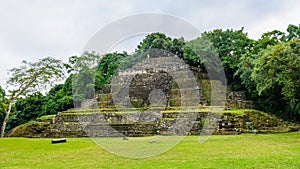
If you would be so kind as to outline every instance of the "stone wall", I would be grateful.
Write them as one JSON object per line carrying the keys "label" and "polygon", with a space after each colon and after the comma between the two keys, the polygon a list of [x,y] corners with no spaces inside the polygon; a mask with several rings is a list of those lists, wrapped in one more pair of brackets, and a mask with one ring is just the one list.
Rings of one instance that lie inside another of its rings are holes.
{"label": "stone wall", "polygon": [[[187,105],[192,102],[185,99],[189,98],[198,105],[207,106],[211,105],[212,97],[215,104],[233,108],[254,108],[254,104],[250,101],[246,100],[246,95],[242,92],[232,92],[228,87],[223,85],[220,81],[208,79],[208,74],[202,73],[201,69],[197,67],[187,66],[183,61],[176,57],[161,57],[157,58],[151,58],[144,61],[125,71],[121,71],[112,79],[111,84],[105,85],[102,90],[97,95],[98,106],[101,108],[110,108],[116,106],[128,108],[137,107],[148,107],[150,104],[149,96],[153,90],[157,89],[161,90],[166,98],[166,106],[171,107],[176,107],[184,105]],[[214,84],[214,96],[212,96],[211,87]],[[221,92],[221,96],[217,94]],[[95,104],[89,104],[93,106]]]}
{"label": "stone wall", "polygon": [[[203,128],[208,116],[208,112],[181,112],[179,113],[170,111],[166,112],[155,111],[151,112],[130,112],[126,113],[112,112],[93,112],[77,113],[60,113],[54,117],[50,117],[49,119],[38,120],[37,122],[31,122],[25,125],[16,128],[10,135],[12,137],[48,137],[52,138],[59,137],[117,137],[128,136],[132,137],[149,136],[158,134],[163,135],[199,135]],[[237,134],[251,132],[255,130],[260,133],[270,133],[296,131],[300,129],[299,125],[296,125],[283,121],[275,116],[270,115],[254,110],[245,110],[244,114],[224,113],[220,119],[215,119],[216,125],[215,127],[209,128],[215,134]],[[252,122],[252,128],[247,128],[246,122]]]}
{"label": "stone wall", "polygon": [[[169,106],[198,106],[200,98],[204,99],[201,95],[199,84],[194,76],[194,72],[190,70],[189,66],[180,59],[176,57],[161,57],[157,58],[153,58],[147,59],[142,62],[135,65],[131,68],[117,73],[112,79],[110,84],[112,99],[115,106],[119,108],[132,108],[149,107],[151,104],[151,94],[154,90],[162,95],[153,95],[153,101],[160,99],[163,101],[158,106],[164,107]],[[103,102],[111,102],[109,99]],[[104,91],[99,93],[105,93]]]}

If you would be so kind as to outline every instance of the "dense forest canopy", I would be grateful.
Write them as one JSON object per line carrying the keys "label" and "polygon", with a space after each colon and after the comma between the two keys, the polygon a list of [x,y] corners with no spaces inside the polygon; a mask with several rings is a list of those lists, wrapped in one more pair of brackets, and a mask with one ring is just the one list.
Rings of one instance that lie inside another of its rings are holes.
{"label": "dense forest canopy", "polygon": [[[257,40],[249,38],[242,28],[238,30],[226,29],[228,30],[217,29],[212,31],[204,32],[200,38],[205,37],[210,41],[222,62],[229,86],[236,91],[245,91],[248,98],[254,102],[261,110],[275,114],[285,119],[299,121],[300,115],[300,26],[293,25],[289,25],[286,32],[275,30],[265,33]],[[23,97],[15,97],[15,101],[12,107],[12,112],[7,122],[6,132],[15,127],[44,115],[55,114],[60,111],[66,110],[72,108],[81,102],[84,98],[93,98],[95,93],[103,88],[104,84],[110,83],[110,78],[117,72],[121,65],[128,65],[139,58],[145,51],[153,48],[158,49],[154,55],[161,56],[171,53],[180,58],[190,65],[201,67],[205,71],[204,63],[207,61],[199,59],[193,47],[198,48],[200,52],[207,53],[209,45],[205,45],[197,43],[197,38],[190,41],[185,41],[183,37],[175,38],[169,37],[163,33],[153,33],[146,36],[140,43],[133,54],[114,52],[99,56],[96,52],[85,53],[81,56],[70,56],[69,62],[58,68],[62,70],[54,70],[59,74],[64,71],[68,71],[69,75],[63,84],[53,86],[45,96],[33,87],[35,92],[22,93]],[[6,114],[9,103],[9,96],[15,95],[16,91],[5,91],[0,85],[0,123],[2,123]],[[22,68],[15,68],[11,70],[11,76],[10,80],[22,84],[22,80],[27,80],[15,76]],[[50,78],[44,77],[41,80],[33,83],[39,83],[43,80],[49,82]],[[46,72],[46,75],[53,76]],[[35,69],[32,70],[34,75]]]}

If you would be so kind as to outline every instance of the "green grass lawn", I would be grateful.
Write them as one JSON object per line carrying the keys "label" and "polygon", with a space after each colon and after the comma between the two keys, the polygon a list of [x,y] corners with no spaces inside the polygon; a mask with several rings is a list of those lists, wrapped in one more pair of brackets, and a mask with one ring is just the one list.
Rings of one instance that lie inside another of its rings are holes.
{"label": "green grass lawn", "polygon": [[[178,144],[175,147],[164,153],[153,157],[138,159],[129,158],[118,156],[104,150],[100,147],[92,140],[88,138],[73,138],[67,139],[67,143],[55,144],[51,144],[51,139],[6,138],[0,140],[0,168],[291,168],[300,169],[300,132],[277,134],[261,135],[248,134],[240,135],[216,135],[211,137],[204,143],[199,144],[199,137],[195,136],[187,136]],[[129,138],[129,140],[121,140],[125,142],[134,139],[140,139],[141,143],[145,139],[144,145],[150,144],[148,138]],[[150,146],[160,146],[158,142]]]}

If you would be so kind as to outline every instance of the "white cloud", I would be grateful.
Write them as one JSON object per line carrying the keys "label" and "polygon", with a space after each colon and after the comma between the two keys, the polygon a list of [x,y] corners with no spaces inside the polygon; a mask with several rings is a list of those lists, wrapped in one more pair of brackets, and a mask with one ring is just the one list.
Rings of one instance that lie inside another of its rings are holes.
{"label": "white cloud", "polygon": [[[9,1],[0,1],[0,57],[2,61],[0,63],[0,84],[3,84],[3,79],[6,78],[6,69],[16,66],[23,59],[33,61],[43,57],[50,56],[65,60],[72,55],[81,53],[87,41],[99,30],[110,23],[123,17],[146,12],[160,12],[177,16],[187,21],[196,26],[199,30],[204,31],[211,30],[217,28],[231,28],[238,29],[244,26],[250,37],[259,38],[262,33],[276,29],[284,31],[289,23],[298,25],[300,23],[299,18],[300,14],[299,10],[300,2],[296,0],[269,1],[255,0],[246,0],[242,1],[234,0],[225,0],[185,1],[181,0],[175,1],[168,0],[164,1],[155,1],[151,0],[145,1],[134,0],[114,1],[104,1],[92,0],[88,1],[80,0],[68,0],[64,1],[54,0],[46,0],[42,1],[34,0],[22,1],[13,0]],[[135,45],[134,41],[129,44]]]}

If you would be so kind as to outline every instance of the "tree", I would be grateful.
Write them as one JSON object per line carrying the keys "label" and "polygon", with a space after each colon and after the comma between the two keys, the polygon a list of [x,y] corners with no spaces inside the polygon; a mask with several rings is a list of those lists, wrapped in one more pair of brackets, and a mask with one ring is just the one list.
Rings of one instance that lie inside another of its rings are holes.
{"label": "tree", "polygon": [[234,76],[239,77],[241,81],[241,83],[244,87],[244,89],[246,92],[247,98],[256,102],[263,107],[266,107],[266,105],[261,103],[266,101],[265,97],[268,97],[262,94],[259,96],[257,91],[255,82],[252,80],[251,75],[253,71],[254,67],[254,61],[259,58],[261,57],[261,51],[266,49],[269,46],[273,46],[277,44],[282,42],[286,42],[286,35],[285,33],[278,30],[275,30],[264,33],[261,37],[261,38],[256,41],[252,41],[254,46],[250,49],[250,51],[244,54],[240,57],[238,65],[238,69],[235,73]]}
{"label": "tree", "polygon": [[183,37],[179,37],[181,38],[174,38],[172,42],[173,44],[171,50],[172,54],[173,53],[180,58],[183,58],[184,53],[183,48],[183,47],[186,43]]}
{"label": "tree", "polygon": [[69,64],[64,64],[68,71],[68,73],[78,73],[81,69],[86,67],[91,68],[92,68],[96,67],[99,62],[101,58],[102,57],[98,54],[94,52],[85,52],[80,56],[71,56],[69,59]]}
{"label": "tree", "polygon": [[175,55],[181,58],[183,57],[183,52],[182,48],[185,43],[184,39],[182,37],[180,38],[176,38],[172,39],[172,38],[167,36],[163,33],[155,32],[157,33],[152,33],[146,36],[138,46],[135,52],[138,54],[140,54],[144,52],[145,51],[149,51],[147,50],[152,49],[151,52],[151,57],[163,57],[173,55]]}
{"label": "tree", "polygon": [[113,53],[109,53],[103,56],[98,64],[96,68],[96,89],[102,89],[103,85],[109,83],[111,76],[115,75],[120,68],[124,62],[125,60],[129,60],[130,59],[128,54],[126,52],[120,53],[115,52]]}
{"label": "tree", "polygon": [[[97,86],[94,85],[99,83],[98,82],[99,78],[101,81],[102,77],[99,73],[96,72],[96,68],[100,61],[102,57],[98,54],[94,52],[85,52],[80,56],[73,56],[69,58],[69,64],[65,64],[66,67],[68,71],[68,73],[72,73],[71,74],[67,79],[62,90],[68,94],[72,94],[72,99],[75,107],[80,107],[81,103],[81,100],[94,98],[96,88],[98,90]],[[70,101],[70,96],[65,98],[60,101],[64,100],[68,102]],[[70,107],[70,106],[67,102],[64,107]]]}
{"label": "tree", "polygon": [[291,40],[291,41],[279,43],[273,46],[268,46],[266,49],[259,52],[260,57],[254,60],[254,66],[253,71],[251,75],[251,79],[255,82],[257,91],[259,95],[261,95],[266,92],[270,94],[277,93],[273,99],[278,102],[276,103],[295,112],[292,112],[300,115],[300,105],[299,101],[300,97],[299,91],[300,91],[300,55],[300,40]]}
{"label": "tree", "polygon": [[6,129],[10,130],[11,129],[17,126],[25,123],[32,120],[36,120],[36,118],[41,116],[44,115],[43,108],[44,103],[45,105],[45,101],[46,97],[41,94],[40,92],[36,92],[36,93],[31,94],[26,97],[17,99],[13,110],[14,110],[7,123]]}
{"label": "tree", "polygon": [[[82,96],[78,98],[86,99],[90,99],[94,98],[95,90],[95,69],[87,67],[83,67],[78,73],[73,75],[73,96],[81,95],[79,96]],[[74,101],[78,102],[77,106],[81,105],[79,103],[83,100],[77,100],[76,101],[75,96]]]}
{"label": "tree", "polygon": [[165,56],[164,51],[169,51],[170,53],[172,46],[172,38],[168,37],[165,34],[157,32],[155,33],[154,33],[147,35],[145,39],[141,42],[140,43],[137,47],[136,53],[137,52],[143,52],[143,50],[152,49],[163,49],[156,52],[159,52],[153,55],[156,55],[152,57],[156,57]]}
{"label": "tree", "polygon": [[223,67],[219,66],[221,65],[220,61],[218,57],[218,54],[213,44],[208,38],[205,34],[204,35],[193,40],[186,42],[186,44],[182,47],[183,53],[183,59],[190,65],[196,66],[200,67],[202,72],[209,72],[220,73],[223,71]]}
{"label": "tree", "polygon": [[286,100],[294,101],[296,92],[295,92],[297,87],[300,87],[300,72],[299,74],[300,66],[300,59],[299,57],[300,53],[299,48],[300,50],[300,42],[294,41],[288,41],[290,42],[281,43],[274,46],[270,46],[261,52],[261,57],[254,61],[254,65],[255,64],[253,73],[252,74],[252,79],[257,83],[257,89],[260,95],[264,91],[269,89],[277,85],[282,86],[282,93]]}
{"label": "tree", "polygon": [[3,137],[5,133],[6,125],[12,110],[12,107],[16,100],[18,98],[21,96],[31,94],[41,90],[45,89],[56,81],[62,80],[64,76],[64,64],[59,60],[54,59],[50,57],[42,59],[37,62],[31,63],[32,62],[23,61],[21,67],[12,68],[9,72],[11,76],[7,82],[8,86],[15,87],[9,91],[10,95],[8,97],[8,105],[5,109],[5,118],[4,118],[1,130],[1,137]]}
{"label": "tree", "polygon": [[298,26],[290,24],[287,29],[288,35],[286,36],[287,38],[287,40],[293,40],[298,39],[299,41],[300,37],[300,25]]}
{"label": "tree", "polygon": [[[298,61],[296,58],[294,61],[293,57],[299,56],[299,52],[296,47],[299,41],[300,29],[294,25],[289,25],[286,33],[276,30],[264,33],[261,38],[254,42],[254,45],[251,51],[240,58],[239,68],[235,75],[240,77],[242,83],[245,87],[247,94],[247,98],[255,102],[257,107],[258,108],[264,111],[279,115],[283,118],[291,120],[292,119],[299,119],[300,115],[300,109],[299,96],[296,96],[300,89],[297,86],[296,77],[292,78],[291,73],[284,72],[295,66]],[[296,85],[290,89],[288,82],[289,81]],[[293,77],[300,71],[295,71]],[[282,92],[285,87],[286,93]]]}
{"label": "tree", "polygon": [[71,76],[67,78],[64,84],[60,84],[56,85],[49,91],[44,100],[45,100],[43,105],[39,105],[43,108],[42,114],[39,114],[39,116],[52,114],[56,114],[57,112],[66,110],[74,107],[72,96],[72,86],[70,86],[72,82],[72,74]]}
{"label": "tree", "polygon": [[241,83],[240,79],[239,77],[234,75],[236,71],[237,71],[239,67],[238,65],[242,56],[250,52],[254,44],[254,40],[250,39],[247,34],[243,32],[243,28],[239,29],[241,30],[230,30],[228,29],[224,31],[221,29],[216,29],[210,32],[205,32],[204,31],[203,36],[207,36],[208,38],[213,44],[222,62],[228,82],[228,84],[232,86],[233,90],[241,90],[244,88],[240,85]]}

